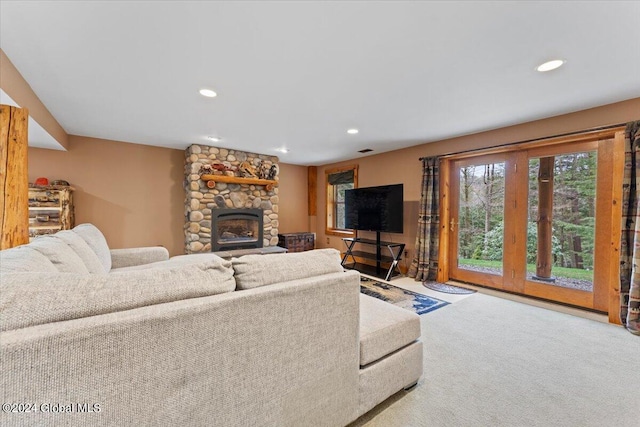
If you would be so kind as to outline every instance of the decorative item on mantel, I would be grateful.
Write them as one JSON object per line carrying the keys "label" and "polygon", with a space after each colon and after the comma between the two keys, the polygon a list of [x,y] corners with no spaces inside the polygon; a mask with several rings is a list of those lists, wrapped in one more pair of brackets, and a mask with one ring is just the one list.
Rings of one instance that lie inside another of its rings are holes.
{"label": "decorative item on mantel", "polygon": [[257,185],[264,185],[267,191],[271,191],[277,184],[276,176],[279,170],[278,166],[262,160],[259,165],[255,167],[245,160],[235,167],[228,162],[220,162],[209,164],[204,164],[200,167],[199,172],[200,178],[205,181],[208,188],[214,188],[217,182]]}

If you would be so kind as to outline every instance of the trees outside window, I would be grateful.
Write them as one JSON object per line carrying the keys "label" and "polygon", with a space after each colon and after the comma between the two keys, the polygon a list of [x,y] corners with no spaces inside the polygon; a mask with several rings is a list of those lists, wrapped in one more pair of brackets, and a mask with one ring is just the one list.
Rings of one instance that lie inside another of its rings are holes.
{"label": "trees outside window", "polygon": [[332,169],[326,171],[326,192],[327,196],[326,227],[326,234],[332,235],[349,236],[353,235],[353,230],[345,229],[345,192],[350,189],[357,188],[357,164],[343,167]]}

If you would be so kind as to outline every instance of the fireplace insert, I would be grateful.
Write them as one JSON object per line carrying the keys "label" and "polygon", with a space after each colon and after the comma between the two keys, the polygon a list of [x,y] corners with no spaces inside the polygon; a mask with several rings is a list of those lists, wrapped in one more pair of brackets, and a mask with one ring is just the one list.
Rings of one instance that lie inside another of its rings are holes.
{"label": "fireplace insert", "polygon": [[257,248],[263,247],[263,211],[260,209],[212,209],[211,245],[212,252],[227,250]]}

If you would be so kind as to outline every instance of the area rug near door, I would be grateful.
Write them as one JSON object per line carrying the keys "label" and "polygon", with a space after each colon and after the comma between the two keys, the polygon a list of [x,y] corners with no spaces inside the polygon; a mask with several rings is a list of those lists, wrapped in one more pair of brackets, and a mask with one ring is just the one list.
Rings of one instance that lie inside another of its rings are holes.
{"label": "area rug near door", "polygon": [[414,312],[420,315],[430,312],[449,304],[448,302],[420,294],[394,286],[390,284],[381,282],[362,276],[361,277],[360,288],[362,293],[382,300]]}
{"label": "area rug near door", "polygon": [[477,291],[465,288],[438,282],[425,281],[423,284],[426,288],[436,291],[445,293],[454,294],[471,294]]}

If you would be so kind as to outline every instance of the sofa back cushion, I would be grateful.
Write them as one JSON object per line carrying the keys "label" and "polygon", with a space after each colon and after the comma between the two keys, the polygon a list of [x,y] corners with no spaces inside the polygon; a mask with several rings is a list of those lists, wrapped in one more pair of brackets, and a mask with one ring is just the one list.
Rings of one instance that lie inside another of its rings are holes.
{"label": "sofa back cushion", "polygon": [[295,253],[259,255],[249,255],[232,259],[233,268],[235,272],[236,285],[238,290],[249,289],[272,284],[343,271],[339,252],[335,249],[319,249],[310,251]]}
{"label": "sofa back cushion", "polygon": [[84,240],[97,256],[103,267],[105,273],[108,273],[111,269],[112,264],[110,251],[106,240],[104,236],[96,226],[86,223],[88,224],[81,224],[73,228],[73,231],[80,236]]}
{"label": "sofa back cushion", "polygon": [[76,273],[87,274],[89,271],[80,257],[66,242],[55,235],[46,235],[34,239],[28,246],[38,251],[48,259],[56,268],[59,272],[68,273]]}
{"label": "sofa back cushion", "polygon": [[0,330],[4,331],[53,322],[62,321],[110,313],[163,303],[218,294],[232,291],[236,288],[230,261],[220,260],[211,260],[198,264],[162,269],[157,269],[98,275],[42,272],[38,273],[9,273],[0,275]]}
{"label": "sofa back cushion", "polygon": [[55,236],[61,239],[79,256],[90,273],[95,274],[105,274],[105,270],[103,265],[98,257],[85,240],[72,230],[64,230],[56,233]]}
{"label": "sofa back cushion", "polygon": [[0,275],[13,272],[57,272],[58,270],[48,258],[38,251],[28,245],[24,245],[0,251]]}

